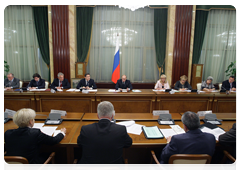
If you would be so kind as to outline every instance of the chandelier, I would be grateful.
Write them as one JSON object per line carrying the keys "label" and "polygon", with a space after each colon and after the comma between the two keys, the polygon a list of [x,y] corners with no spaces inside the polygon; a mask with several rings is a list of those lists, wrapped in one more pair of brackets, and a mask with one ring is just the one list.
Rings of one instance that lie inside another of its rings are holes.
{"label": "chandelier", "polygon": [[129,10],[134,11],[139,8],[144,8],[146,6],[150,6],[148,5],[118,5],[120,9],[122,7],[126,9],[131,9]]}

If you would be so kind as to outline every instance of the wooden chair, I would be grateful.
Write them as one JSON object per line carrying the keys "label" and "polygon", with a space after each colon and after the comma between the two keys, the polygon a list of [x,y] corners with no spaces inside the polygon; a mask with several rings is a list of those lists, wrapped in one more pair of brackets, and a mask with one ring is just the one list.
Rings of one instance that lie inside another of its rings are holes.
{"label": "wooden chair", "polygon": [[[172,164],[210,164],[211,160],[211,156],[210,156],[206,154],[174,154],[176,155],[172,155],[169,159],[169,162],[167,163]],[[151,152],[153,158],[157,164],[161,164],[160,163],[157,158],[154,151],[152,149]]]}
{"label": "wooden chair", "polygon": [[23,83],[24,82],[20,80],[19,83],[19,88],[22,88]]}
{"label": "wooden chair", "polygon": [[[116,167],[76,167],[77,163],[78,160],[76,158],[73,163],[72,170],[120,170],[120,168]],[[128,161],[129,160],[125,159],[125,165],[124,170],[128,170]]]}
{"label": "wooden chair", "polygon": [[45,89],[48,89],[49,83],[48,81],[45,81]]}
{"label": "wooden chair", "polygon": [[200,92],[201,88],[202,83],[197,83],[197,90],[199,90]]}
{"label": "wooden chair", "polygon": [[[4,156],[4,158],[6,162],[6,163],[11,164],[27,164],[29,163],[27,159],[23,157],[19,156]],[[44,163],[45,164],[49,164],[51,162],[53,165],[55,162],[55,158],[54,160],[55,156],[55,152],[52,152],[48,158]]]}
{"label": "wooden chair", "polygon": [[234,163],[236,160],[228,151],[224,150],[223,153],[224,153],[224,157],[222,161],[221,162],[222,164],[226,162],[227,158],[232,162]]}

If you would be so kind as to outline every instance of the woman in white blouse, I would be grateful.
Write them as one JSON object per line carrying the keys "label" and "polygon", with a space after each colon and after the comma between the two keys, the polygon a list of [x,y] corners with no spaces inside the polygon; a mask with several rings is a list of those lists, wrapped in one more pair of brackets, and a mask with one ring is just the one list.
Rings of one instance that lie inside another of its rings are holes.
{"label": "woman in white blouse", "polygon": [[154,88],[157,90],[166,89],[170,89],[169,85],[166,79],[166,75],[162,74],[160,78],[157,82]]}

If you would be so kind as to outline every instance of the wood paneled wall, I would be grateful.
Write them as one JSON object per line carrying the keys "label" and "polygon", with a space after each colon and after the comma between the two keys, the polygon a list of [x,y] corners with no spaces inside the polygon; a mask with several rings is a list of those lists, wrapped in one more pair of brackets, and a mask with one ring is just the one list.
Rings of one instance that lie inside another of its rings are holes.
{"label": "wood paneled wall", "polygon": [[54,73],[54,78],[58,78],[57,77],[58,72],[62,72],[64,75],[64,77],[70,81],[70,55],[69,34],[69,7],[66,5],[53,5],[51,6],[52,20],[52,35],[53,53]]}
{"label": "wood paneled wall", "polygon": [[172,78],[172,85],[174,85],[180,78],[180,76],[184,75],[188,76],[189,59],[190,45],[191,34],[192,20],[192,14],[193,6],[191,5],[177,5],[176,8],[175,29],[173,56]]}

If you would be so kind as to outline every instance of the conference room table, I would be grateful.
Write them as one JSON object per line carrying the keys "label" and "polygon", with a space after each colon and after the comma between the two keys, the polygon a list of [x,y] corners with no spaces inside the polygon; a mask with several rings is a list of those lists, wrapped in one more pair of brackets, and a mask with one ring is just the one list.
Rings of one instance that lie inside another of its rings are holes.
{"label": "conference room table", "polygon": [[175,92],[173,95],[166,92],[153,91],[152,89],[138,89],[142,92],[136,92],[132,91],[128,92],[108,92],[108,89],[99,89],[95,92],[83,93],[82,92],[68,91],[64,89],[55,93],[51,93],[49,88],[47,91],[29,91],[19,92],[12,89],[4,91],[4,109],[18,110],[22,108],[31,108],[38,112],[50,112],[51,109],[60,110],[64,110],[68,112],[74,112],[93,113],[97,112],[97,105],[102,101],[110,101],[114,106],[116,113],[151,113],[155,110],[169,110],[170,113],[179,113],[189,111],[195,112],[200,111],[211,110],[215,113],[236,113],[236,93],[231,93],[229,94],[217,92],[206,92],[198,94],[195,92]]}
{"label": "conference room table", "polygon": [[[56,163],[66,163],[71,164],[76,156],[75,155],[81,154],[78,147],[77,143],[77,139],[80,134],[81,128],[82,126],[98,122],[97,113],[87,113],[67,112],[67,116],[62,116],[63,122],[59,125],[44,125],[47,126],[58,126],[57,130],[59,130],[64,127],[65,127],[67,131],[66,135],[62,141],[58,144],[53,147],[46,147],[46,151],[52,150],[58,153],[59,159],[63,159],[61,161],[57,160]],[[146,139],[143,133],[139,135],[129,134],[129,136],[133,139],[133,143],[131,147],[124,150],[124,158],[128,160],[129,163],[149,163],[150,156],[150,149],[156,149],[163,148],[166,144],[166,139]],[[170,125],[159,125],[157,121],[158,117],[159,116],[155,116],[151,113],[116,113],[115,116],[116,122],[126,121],[127,120],[135,120],[135,123],[146,126],[156,126],[162,129],[170,128]],[[236,113],[216,113],[218,119],[223,119],[222,124],[218,126],[221,127],[226,131],[228,131],[236,121]],[[44,123],[47,116],[48,116],[49,112],[37,112],[36,119],[35,117],[36,123]],[[181,113],[171,113],[172,117],[175,121],[175,124],[183,128],[183,125],[181,121]],[[4,132],[9,129],[14,129],[18,128],[11,119],[10,121],[4,124]],[[59,153],[58,151],[61,147],[64,151]],[[200,122],[203,124],[203,121]]]}

